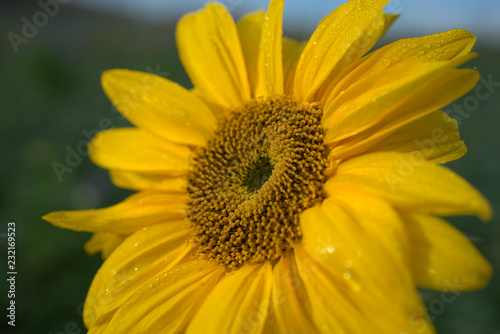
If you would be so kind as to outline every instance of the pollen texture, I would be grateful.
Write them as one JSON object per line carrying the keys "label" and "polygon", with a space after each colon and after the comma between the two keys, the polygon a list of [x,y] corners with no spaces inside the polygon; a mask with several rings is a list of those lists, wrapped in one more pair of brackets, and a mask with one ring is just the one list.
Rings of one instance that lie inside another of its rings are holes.
{"label": "pollen texture", "polygon": [[292,244],[301,241],[301,231],[299,220],[300,213],[314,204],[321,194],[326,162],[321,123],[322,112],[318,107],[308,104],[298,104],[290,97],[281,97],[253,100],[243,107],[233,111],[219,125],[215,134],[205,147],[199,149],[194,156],[188,179],[188,215],[193,231],[193,242],[198,243],[200,253],[226,266],[238,268],[241,264],[277,260]]}

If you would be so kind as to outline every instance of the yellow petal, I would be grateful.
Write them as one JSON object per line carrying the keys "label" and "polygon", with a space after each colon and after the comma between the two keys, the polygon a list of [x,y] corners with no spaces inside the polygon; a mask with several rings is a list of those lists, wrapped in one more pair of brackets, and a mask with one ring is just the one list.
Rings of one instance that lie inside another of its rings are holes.
{"label": "yellow petal", "polygon": [[164,224],[159,224],[148,227],[133,234],[118,247],[103,264],[92,282],[84,307],[84,318],[85,324],[89,328],[102,323],[111,317],[122,304],[139,289],[155,277],[167,271],[184,259],[187,253],[193,250],[187,244],[191,232],[184,221],[177,221]]}
{"label": "yellow petal", "polygon": [[[384,16],[384,20],[383,29],[381,32],[377,29],[375,29],[374,28],[373,33],[376,37],[376,34],[380,34],[379,38],[383,36],[389,29],[392,25],[400,16],[400,14],[393,14],[383,13]],[[368,30],[368,34],[370,31],[371,30]]]}
{"label": "yellow petal", "polygon": [[341,143],[332,149],[331,156],[337,159],[344,160],[356,155],[363,153],[387,151],[410,152],[417,151],[422,154],[425,159],[435,163],[439,164],[457,159],[464,155],[467,150],[465,144],[460,139],[457,122],[453,120],[445,113],[438,110],[408,123],[402,122],[384,126],[373,131],[373,133],[360,140],[356,141],[357,137]]}
{"label": "yellow petal", "polygon": [[389,69],[393,68],[413,66],[420,64],[452,60],[456,58],[462,58],[470,52],[475,41],[475,37],[470,33],[464,30],[451,30],[442,33],[415,38],[400,39],[373,52],[352,64],[338,75],[332,86],[336,88],[331,93],[325,105],[327,107],[330,102],[342,91],[357,81],[370,77],[375,77],[381,75]]}
{"label": "yellow petal", "polygon": [[197,314],[194,317],[188,327],[186,333],[204,333],[208,334],[213,333],[261,333],[263,327],[266,320],[268,309],[270,304],[272,281],[272,267],[270,263],[266,262],[265,263],[256,265],[245,265],[237,270],[227,274],[217,285],[209,295]]}
{"label": "yellow petal", "polygon": [[[409,275],[409,270],[399,261],[389,261],[391,250],[375,235],[364,229],[362,223],[348,211],[331,198],[326,198],[323,203],[303,212],[300,218],[303,235],[302,243],[309,254],[314,257],[320,266],[325,265],[325,270],[331,271],[333,281],[350,292],[381,293],[392,286],[397,296],[397,289],[413,289],[413,284]],[[376,272],[381,272],[375,277],[369,277]],[[397,298],[394,302],[398,302]]]}
{"label": "yellow petal", "polygon": [[323,105],[338,81],[338,74],[350,64],[356,61],[366,54],[385,33],[400,15],[380,13],[367,25],[365,29],[355,42],[351,44],[345,53],[344,57],[338,62],[318,91],[316,95],[316,100],[321,101]]}
{"label": "yellow petal", "polygon": [[310,97],[314,95],[319,87],[325,81],[336,66],[345,56],[351,45],[357,41],[369,27],[371,23],[381,12],[388,0],[377,1],[377,0],[352,0],[347,3],[339,7],[322,20],[308,42],[300,58],[297,68],[294,86],[294,93],[299,102],[307,101]]}
{"label": "yellow petal", "polygon": [[244,57],[251,89],[252,93],[252,97],[255,97],[255,91],[257,86],[258,76],[259,48],[262,31],[262,27],[264,19],[264,13],[261,9],[257,11],[246,15],[238,21],[237,26],[238,33],[241,44],[242,52]]}
{"label": "yellow petal", "polygon": [[258,79],[255,96],[270,96],[283,94],[283,77],[282,54],[282,15],[284,4],[284,0],[271,0],[269,4],[268,10],[264,18],[259,47],[258,70]]}
{"label": "yellow petal", "polygon": [[394,113],[405,116],[408,111],[415,112],[425,106],[431,111],[438,109],[472,89],[479,77],[465,70],[453,71],[454,68],[474,57],[476,54],[468,54],[475,40],[474,36],[464,30],[454,30],[440,34],[397,41],[376,51],[352,64],[336,77],[332,85],[333,89],[324,103],[324,127],[327,131],[326,141],[337,141],[360,132],[378,122],[389,123],[383,118]]}
{"label": "yellow petal", "polygon": [[293,95],[293,85],[297,64],[301,54],[305,46],[305,43],[300,43],[292,39],[287,38],[283,38],[283,66],[284,86],[284,90],[285,94],[289,95]]}
{"label": "yellow petal", "polygon": [[103,323],[103,324],[96,326],[93,327],[88,330],[87,334],[101,334],[105,333],[105,331],[107,327],[108,323]]}
{"label": "yellow petal", "polygon": [[395,132],[375,145],[371,151],[375,152],[386,151],[411,152],[416,151],[421,152],[424,158],[436,164],[440,164],[461,158],[467,151],[464,142],[460,140],[460,135],[458,129],[457,122],[449,117],[446,113],[438,110],[413,122],[401,127]]}
{"label": "yellow petal", "polygon": [[250,98],[250,89],[245,64],[235,23],[225,8],[217,4],[208,4],[204,10],[184,16],[177,25],[176,36],[180,59],[193,84],[205,97],[218,105],[227,108],[237,107]]}
{"label": "yellow petal", "polygon": [[110,334],[119,333],[182,333],[184,329],[198,309],[200,304],[219,279],[224,273],[224,269],[219,266],[209,264],[206,260],[194,260],[182,264],[160,275],[149,284],[136,291],[114,315],[105,332]]}
{"label": "yellow petal", "polygon": [[119,170],[109,170],[112,182],[117,186],[122,188],[139,191],[146,190],[165,190],[171,192],[180,192],[182,193],[186,192],[187,186],[187,179],[183,176],[173,176],[166,174],[151,173]]}
{"label": "yellow petal", "polygon": [[[379,293],[372,295],[367,288],[358,292],[349,291],[339,280],[333,276],[331,271],[324,269],[329,264],[323,264],[321,260],[317,262],[302,246],[296,248],[296,258],[299,274],[305,287],[311,306],[315,323],[319,333],[371,333],[375,334],[398,333],[418,334],[423,333],[430,334],[435,332],[432,324],[428,319],[425,309],[419,300],[415,290],[405,290],[397,289],[399,293],[395,293],[388,289],[385,298]],[[374,271],[372,275],[378,275],[378,271]],[[386,300],[389,294],[392,300]]]}
{"label": "yellow petal", "polygon": [[137,193],[129,197],[122,202],[106,208],[100,209],[73,211],[61,211],[49,213],[42,218],[56,226],[70,229],[78,231],[99,232],[108,232],[122,234],[132,233],[141,228],[149,225],[163,221],[170,221],[184,218],[184,206],[187,199],[187,196],[176,193],[169,193],[162,191],[156,191],[153,190]]}
{"label": "yellow petal", "polygon": [[420,287],[440,290],[449,293],[448,300],[455,299],[459,291],[473,290],[484,287],[492,276],[492,269],[490,264],[463,234],[447,222],[439,218],[426,215],[413,214],[407,213],[405,219],[412,250],[411,255],[411,265],[416,282]]}
{"label": "yellow petal", "polygon": [[335,175],[325,183],[325,190],[329,195],[337,192],[341,197],[339,190],[351,184],[356,187],[360,187],[371,193],[381,197],[402,208],[408,208],[417,212],[432,213],[439,215],[455,215],[474,214],[487,221],[491,216],[491,209],[486,199],[466,181],[450,170],[427,161],[417,152],[408,153],[386,152],[380,152],[360,156],[340,164]]}
{"label": "yellow petal", "polygon": [[[295,248],[295,254],[298,270],[298,276],[301,280],[308,298],[314,323],[317,328],[319,333],[362,333],[367,330],[370,326],[368,319],[363,314],[363,308],[368,308],[368,305],[363,305],[364,300],[356,296],[351,302],[345,296],[349,296],[349,287],[340,281],[338,277],[332,277],[318,266],[321,262],[316,260],[300,245]],[[377,333],[371,327],[369,333]],[[334,305],[333,300],[338,302]],[[347,257],[345,261],[350,261]]]}
{"label": "yellow petal", "polygon": [[346,69],[346,76],[351,76],[361,78],[372,76],[393,67],[398,67],[423,63],[444,61],[462,57],[469,54],[476,40],[475,36],[465,30],[457,29],[435,34],[421,37],[413,38],[400,39],[377,50],[352,65],[350,69]]}
{"label": "yellow petal", "polygon": [[144,172],[166,172],[174,174],[183,174],[188,170],[191,151],[189,148],[161,139],[145,131],[133,128],[123,128],[104,131],[93,138],[88,147],[89,156],[94,163],[104,168]]}
{"label": "yellow petal", "polygon": [[393,127],[415,119],[443,107],[463,95],[475,86],[479,77],[478,72],[465,69],[456,70],[452,69],[475,56],[471,54],[457,59],[453,61],[429,63],[390,69],[379,75],[360,80],[349,87],[332,102],[325,111],[323,126],[325,130],[325,142],[333,145],[340,140],[350,137],[380,124]]}
{"label": "yellow petal", "polygon": [[134,71],[116,69],[104,72],[102,76],[102,85],[105,92],[114,105],[131,123],[160,137],[178,143],[196,145],[203,145],[211,135],[216,124],[216,119],[208,107],[190,91],[177,84],[166,79],[152,74]]}
{"label": "yellow petal", "polygon": [[[410,333],[417,333],[417,329],[412,326],[409,319],[419,315],[422,306],[407,266],[399,261],[392,261],[391,250],[380,240],[366,232],[358,221],[331,199],[325,199],[322,204],[304,211],[301,216],[301,224],[303,235],[302,245],[295,246],[295,255],[299,274],[304,284],[310,300],[314,320],[320,331],[326,333],[399,333],[403,331]],[[425,315],[421,315],[420,320],[427,326],[419,328],[421,332],[432,333],[432,327],[426,320]]]}
{"label": "yellow petal", "polygon": [[296,265],[294,255],[292,249],[279,260],[274,269],[273,280],[272,303],[273,316],[276,322],[274,331],[277,333],[314,333],[318,332],[313,320],[311,304]]}
{"label": "yellow petal", "polygon": [[102,259],[106,259],[113,251],[117,247],[122,243],[125,238],[125,235],[118,234],[114,233],[101,232],[97,232],[85,243],[84,248],[89,255],[93,255],[99,252],[101,252]]}
{"label": "yellow petal", "polygon": [[330,194],[332,199],[350,213],[353,218],[358,222],[363,230],[372,238],[380,241],[388,250],[388,256],[391,257],[391,261],[397,262],[401,265],[406,265],[408,260],[409,246],[405,226],[399,215],[392,206],[386,201],[377,196],[368,193],[360,187],[356,187],[352,185],[347,186],[337,185],[334,193]]}

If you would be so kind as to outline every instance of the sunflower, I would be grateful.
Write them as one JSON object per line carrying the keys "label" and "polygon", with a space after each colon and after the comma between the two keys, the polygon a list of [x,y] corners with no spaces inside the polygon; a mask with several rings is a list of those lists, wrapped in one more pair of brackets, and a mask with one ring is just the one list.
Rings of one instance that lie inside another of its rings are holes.
{"label": "sunflower", "polygon": [[457,124],[439,109],[471,90],[480,78],[476,71],[456,68],[476,55],[470,52],[476,38],[465,30],[454,30],[430,36],[400,40],[368,53],[397,17],[381,11],[388,1],[351,0],[324,18],[306,44],[282,37],[283,0],[271,0],[267,13],[257,10],[235,23],[223,6],[214,3],[179,20],[176,33],[180,58],[194,86],[192,91],[154,74],[125,70],[109,70],[102,75],[102,87],[115,106],[136,127],[108,130],[97,135],[89,145],[89,155],[96,164],[110,170],[111,179],[117,186],[138,191],[120,203],[104,209],[51,213],[43,217],[56,226],[95,233],[85,247],[90,254],[101,251],[105,261],[92,282],[84,307],[84,321],[90,333],[426,333],[435,332],[416,288],[443,290],[442,296],[448,300],[461,291],[481,288],[491,278],[491,266],[465,237],[440,216],[472,214],[488,221],[492,209],[480,193],[457,175],[440,164],[462,157],[467,150],[459,137]]}

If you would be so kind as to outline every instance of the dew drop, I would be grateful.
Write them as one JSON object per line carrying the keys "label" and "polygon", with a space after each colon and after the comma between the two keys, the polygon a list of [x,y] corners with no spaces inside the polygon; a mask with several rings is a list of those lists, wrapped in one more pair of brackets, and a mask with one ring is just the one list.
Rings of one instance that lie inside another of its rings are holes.
{"label": "dew drop", "polygon": [[176,109],[174,111],[175,115],[176,114],[183,117],[186,117],[186,112],[182,110]]}
{"label": "dew drop", "polygon": [[349,272],[345,272],[343,275],[343,278],[346,280],[350,280],[351,278],[351,274]]}
{"label": "dew drop", "polygon": [[424,50],[420,50],[416,53],[418,53],[418,55],[422,55],[426,52]]}

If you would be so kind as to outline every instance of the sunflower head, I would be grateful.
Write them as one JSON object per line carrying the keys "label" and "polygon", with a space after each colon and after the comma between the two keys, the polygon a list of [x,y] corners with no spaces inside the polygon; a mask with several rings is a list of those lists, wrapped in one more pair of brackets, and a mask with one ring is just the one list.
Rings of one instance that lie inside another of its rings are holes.
{"label": "sunflower head", "polygon": [[188,203],[187,215],[195,234],[194,242],[199,245],[201,253],[218,262],[233,267],[248,263],[278,260],[293,243],[300,242],[301,236],[299,213],[312,206],[321,195],[325,168],[327,163],[321,123],[321,109],[309,104],[298,105],[292,97],[281,96],[272,98],[255,100],[231,112],[228,118],[222,121],[213,138],[194,155],[192,167],[188,180],[188,192],[190,199]]}
{"label": "sunflower head", "polygon": [[442,216],[472,214],[488,220],[492,210],[482,195],[463,179],[440,164],[462,157],[467,152],[456,125],[441,109],[474,87],[479,77],[477,71],[457,67],[476,56],[471,51],[476,37],[461,29],[434,35],[400,40],[367,54],[398,16],[383,13],[386,0],[351,0],[326,16],[306,43],[282,37],[283,0],[271,0],[268,10],[247,14],[236,24],[222,5],[211,4],[180,19],[176,34],[180,58],[195,88],[189,90],[165,78],[151,74],[125,70],[106,71],[102,78],[103,89],[116,107],[136,127],[104,131],[89,144],[89,155],[96,164],[109,170],[114,184],[138,192],[110,208],[72,212],[54,212],[43,217],[57,226],[96,233],[85,247],[90,254],[101,250],[106,259],[90,287],[84,310],[84,322],[92,333],[241,333],[433,333],[433,329],[417,292],[418,287],[447,290],[453,281],[455,291],[481,288],[491,278],[491,267],[465,236],[446,222]]}

